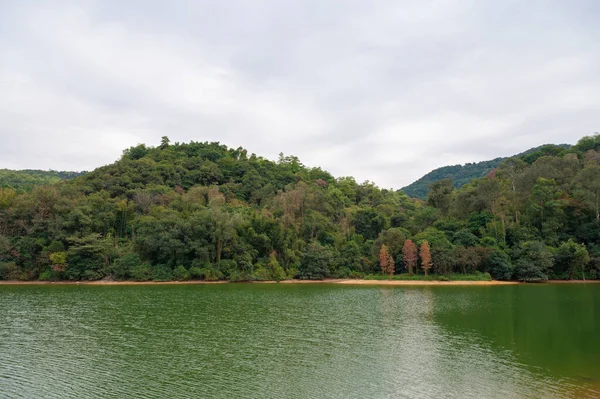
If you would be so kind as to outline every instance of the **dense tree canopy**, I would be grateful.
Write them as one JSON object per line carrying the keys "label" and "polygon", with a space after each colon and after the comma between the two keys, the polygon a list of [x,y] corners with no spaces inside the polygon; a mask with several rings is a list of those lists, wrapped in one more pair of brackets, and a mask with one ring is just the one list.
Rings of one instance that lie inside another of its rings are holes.
{"label": "dense tree canopy", "polygon": [[[449,179],[454,187],[458,189],[474,180],[484,177],[499,167],[499,166],[509,158],[496,158],[496,159],[474,163],[469,163],[462,165],[456,165],[440,167],[428,173],[401,190],[409,196],[425,199],[426,198],[432,184],[445,179]],[[555,156],[560,154],[569,149],[570,145],[565,144],[559,145],[545,145],[533,148],[515,156],[514,158],[523,158],[526,162],[530,164],[542,155],[550,155]],[[585,148],[593,148],[592,144],[586,145]]]}
{"label": "dense tree canopy", "polygon": [[[215,143],[172,143],[165,136],[158,147],[139,145],[125,150],[120,160],[73,179],[34,183],[26,187],[16,187],[9,172],[0,175],[0,279],[83,280],[112,279],[122,280],[225,279],[236,281],[296,278],[358,277],[383,271],[387,273],[423,273],[422,264],[438,275],[489,273],[495,278],[533,281],[560,278],[592,279],[600,277],[600,136],[585,137],[574,147],[546,146],[517,158],[505,159],[496,169],[456,190],[449,179],[432,185],[426,202],[393,190],[381,189],[370,182],[359,183],[349,177],[336,178],[321,169],[305,167],[298,158],[281,154],[277,162]],[[416,251],[425,244],[425,262]]]}

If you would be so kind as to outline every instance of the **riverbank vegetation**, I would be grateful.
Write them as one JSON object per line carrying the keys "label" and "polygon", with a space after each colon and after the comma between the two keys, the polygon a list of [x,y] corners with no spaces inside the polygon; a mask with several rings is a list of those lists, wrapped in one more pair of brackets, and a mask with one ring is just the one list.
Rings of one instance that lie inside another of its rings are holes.
{"label": "riverbank vegetation", "polygon": [[448,179],[432,184],[426,201],[412,198],[399,191],[381,189],[370,182],[357,183],[352,177],[335,178],[320,168],[305,167],[297,157],[281,155],[277,162],[215,143],[170,143],[166,136],[158,147],[140,145],[127,149],[119,161],[69,180],[19,189],[0,184],[0,280],[110,280],[163,281],[191,279],[245,281],[363,277],[382,273],[388,278],[418,278],[449,279],[488,275],[498,280],[595,279],[600,277],[600,136],[583,137],[574,147],[548,146],[519,158],[508,159],[486,176],[456,190]]}

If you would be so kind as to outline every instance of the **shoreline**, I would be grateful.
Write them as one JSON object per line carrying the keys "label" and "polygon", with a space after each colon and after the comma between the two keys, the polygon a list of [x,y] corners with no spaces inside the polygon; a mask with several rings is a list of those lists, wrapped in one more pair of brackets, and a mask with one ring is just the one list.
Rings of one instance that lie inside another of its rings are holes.
{"label": "shoreline", "polygon": [[0,285],[81,285],[102,286],[135,285],[192,285],[215,284],[325,284],[348,285],[385,286],[485,286],[508,285],[530,284],[534,285],[555,284],[599,284],[600,280],[553,280],[542,283],[530,283],[514,281],[500,281],[496,280],[488,281],[447,281],[403,280],[375,280],[353,279],[327,279],[323,280],[283,280],[279,282],[275,281],[254,281],[242,282],[216,281],[191,280],[187,281],[166,281],[162,282],[146,281],[142,282],[130,281],[24,281],[12,280],[0,281]]}

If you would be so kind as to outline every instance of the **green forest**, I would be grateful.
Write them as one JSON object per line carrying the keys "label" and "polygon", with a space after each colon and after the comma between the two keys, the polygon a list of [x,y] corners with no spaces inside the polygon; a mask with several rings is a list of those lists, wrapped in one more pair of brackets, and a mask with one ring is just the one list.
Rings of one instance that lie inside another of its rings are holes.
{"label": "green forest", "polygon": [[65,180],[74,178],[81,175],[83,175],[87,172],[48,171],[38,170],[17,170],[0,169],[0,187],[5,188],[13,188],[19,190],[31,191],[36,186],[55,183]]}
{"label": "green forest", "polygon": [[[486,176],[467,183],[457,190],[449,178],[432,183],[425,199],[412,198],[399,190],[382,189],[370,182],[357,183],[352,177],[335,177],[320,168],[304,166],[297,157],[281,155],[276,162],[236,149],[210,142],[171,143],[166,136],[156,148],[142,144],[125,150],[119,161],[67,180],[45,181],[22,187],[0,179],[0,280],[116,280],[157,281],[197,279],[235,281],[342,278],[421,278],[429,271],[429,279],[492,278],[501,280],[542,281],[549,279],[600,279],[600,135],[585,136],[573,147],[546,146],[522,156],[505,159]],[[11,175],[5,169],[0,176]]]}
{"label": "green forest", "polygon": [[[443,179],[450,178],[454,187],[458,189],[475,179],[478,179],[486,176],[509,158],[501,158],[474,163],[469,163],[462,165],[454,165],[441,167],[433,170],[414,182],[407,186],[402,188],[402,191],[409,196],[425,199],[429,190],[430,185]],[[526,161],[529,156],[537,158],[541,152],[546,155],[555,155],[564,149],[568,149],[571,145],[565,144],[559,145],[545,145],[532,148],[513,157],[522,158]]]}

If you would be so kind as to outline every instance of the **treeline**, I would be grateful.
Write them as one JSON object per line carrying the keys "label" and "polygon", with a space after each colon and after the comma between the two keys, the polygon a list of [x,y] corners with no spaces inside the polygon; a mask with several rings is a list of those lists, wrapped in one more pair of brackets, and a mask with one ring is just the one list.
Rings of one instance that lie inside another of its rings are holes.
{"label": "treeline", "polygon": [[56,183],[62,180],[72,179],[86,173],[86,172],[53,171],[33,170],[16,170],[0,169],[0,188],[12,188],[21,191],[31,191],[36,186]]}
{"label": "treeline", "polygon": [[[474,180],[484,177],[497,168],[509,158],[496,158],[496,159],[474,163],[469,163],[462,165],[456,165],[440,167],[428,173],[416,181],[401,189],[404,193],[410,196],[425,199],[429,190],[430,185],[438,181],[448,178],[452,180],[452,186],[458,189]],[[533,148],[526,151],[515,156],[526,160],[528,156],[537,156],[534,154],[546,153],[546,155],[550,155],[558,151],[569,149],[570,145],[564,144],[559,145],[546,145]]]}
{"label": "treeline", "polygon": [[392,276],[410,271],[422,275],[425,269],[438,275],[488,273],[496,279],[538,280],[600,278],[600,136],[585,137],[574,147],[547,146],[523,157],[507,159],[498,169],[456,191],[448,179],[432,185],[426,201],[411,198],[400,191],[381,189],[369,182],[358,183],[351,177],[336,178],[320,168],[307,168],[295,157],[281,155],[277,162],[215,143],[170,143],[166,136],[157,148],[140,145],[127,149],[119,161],[71,180],[35,187],[30,191],[0,188],[0,279],[40,280],[145,280],[226,279],[234,281],[359,277],[384,272]]}

